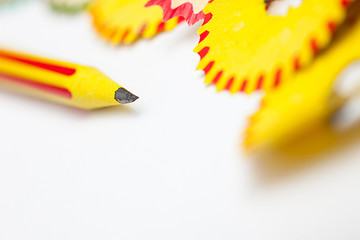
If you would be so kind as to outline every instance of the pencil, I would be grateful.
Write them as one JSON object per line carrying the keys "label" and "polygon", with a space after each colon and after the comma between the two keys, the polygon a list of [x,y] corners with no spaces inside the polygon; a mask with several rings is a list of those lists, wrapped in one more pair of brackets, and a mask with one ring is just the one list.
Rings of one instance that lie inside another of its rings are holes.
{"label": "pencil", "polygon": [[23,93],[76,107],[86,109],[93,109],[106,107],[133,102],[139,98],[116,83],[94,68],[85,66],[37,57],[8,51],[0,49],[0,81],[1,85]]}

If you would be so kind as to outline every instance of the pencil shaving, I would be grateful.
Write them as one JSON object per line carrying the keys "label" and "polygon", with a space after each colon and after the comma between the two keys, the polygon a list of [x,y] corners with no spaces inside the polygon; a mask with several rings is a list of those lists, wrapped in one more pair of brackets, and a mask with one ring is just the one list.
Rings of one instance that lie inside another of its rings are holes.
{"label": "pencil shaving", "polygon": [[[346,27],[346,30],[341,32],[327,50],[317,57],[312,65],[296,74],[291,81],[283,85],[276,90],[266,95],[263,100],[260,110],[250,118],[250,123],[246,133],[246,137],[245,144],[248,149],[257,149],[266,147],[279,147],[301,136],[305,135],[326,123],[334,113],[347,103],[353,97],[351,93],[344,97],[336,88],[339,86],[338,78],[346,67],[352,64],[356,59],[360,59],[360,48],[354,47],[358,45],[358,40],[360,37],[360,22],[358,19],[356,25]],[[359,86],[359,82],[354,86]]]}
{"label": "pencil shaving", "polygon": [[301,6],[297,8],[290,8],[286,16],[270,16],[266,10],[266,3],[262,0],[229,0],[225,1],[213,1],[205,7],[204,12],[207,16],[203,26],[199,28],[200,42],[194,51],[200,55],[200,63],[197,69],[205,71],[205,83],[215,84],[218,91],[228,90],[232,93],[243,92],[250,93],[260,89],[270,90],[278,86],[292,73],[309,64],[318,51],[327,46],[331,40],[336,27],[344,21],[346,14],[347,8],[351,1],[337,0],[304,0]]}
{"label": "pencil shaving", "polygon": [[184,17],[188,24],[192,25],[199,21],[204,19],[205,15],[203,12],[204,7],[208,4],[209,0],[150,0],[146,6],[150,6],[157,5],[162,7],[164,16],[164,22],[175,17]]}
{"label": "pencil shaving", "polygon": [[146,8],[145,5],[148,0],[125,0],[121,1],[115,0],[95,0],[90,6],[89,10],[93,17],[95,27],[102,36],[114,44],[123,43],[132,43],[140,38],[150,38],[161,32],[173,30],[172,29],[183,20],[175,18],[166,22],[162,22],[162,16],[161,9],[155,8]]}
{"label": "pencil shaving", "polygon": [[49,0],[50,4],[55,11],[63,12],[67,13],[71,13],[71,14],[80,12],[86,9],[86,7],[90,4],[91,0]]}

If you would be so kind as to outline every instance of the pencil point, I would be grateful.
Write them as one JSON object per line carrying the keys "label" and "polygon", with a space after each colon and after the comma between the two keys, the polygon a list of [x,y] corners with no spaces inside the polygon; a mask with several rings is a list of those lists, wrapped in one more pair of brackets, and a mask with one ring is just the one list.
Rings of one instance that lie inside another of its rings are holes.
{"label": "pencil point", "polygon": [[120,87],[115,93],[115,97],[114,97],[117,102],[124,104],[131,103],[137,100],[138,98],[138,97],[130,92],[124,88]]}

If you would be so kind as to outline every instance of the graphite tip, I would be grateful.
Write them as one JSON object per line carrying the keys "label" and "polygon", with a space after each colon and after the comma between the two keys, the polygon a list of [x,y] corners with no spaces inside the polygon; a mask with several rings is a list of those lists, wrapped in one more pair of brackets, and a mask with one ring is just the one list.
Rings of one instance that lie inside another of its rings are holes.
{"label": "graphite tip", "polygon": [[124,88],[120,87],[115,93],[115,95],[114,97],[116,101],[122,104],[126,104],[131,103],[137,100],[140,97],[138,97],[130,92]]}

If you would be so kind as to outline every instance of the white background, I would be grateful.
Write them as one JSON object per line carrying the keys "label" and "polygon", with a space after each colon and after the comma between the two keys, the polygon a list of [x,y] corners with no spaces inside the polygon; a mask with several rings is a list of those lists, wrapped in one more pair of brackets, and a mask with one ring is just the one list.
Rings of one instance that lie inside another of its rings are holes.
{"label": "white background", "polygon": [[192,51],[198,40],[195,27],[179,26],[172,32],[163,34],[150,41],[143,40],[130,47],[111,47],[98,37],[91,24],[91,18],[86,13],[72,17],[55,14],[42,2],[26,2],[0,11],[0,46],[95,67],[141,97],[135,104],[90,112],[82,111],[0,90],[0,240],[96,239],[153,240],[245,240],[334,239],[360,239],[360,153],[358,140],[332,153],[321,153],[312,163],[284,173],[276,173],[245,154],[241,147],[242,133],[247,125],[247,117],[256,110],[260,95],[244,96],[240,95],[230,96],[227,92],[217,93],[214,88],[203,85],[203,73],[194,71],[199,59]]}

